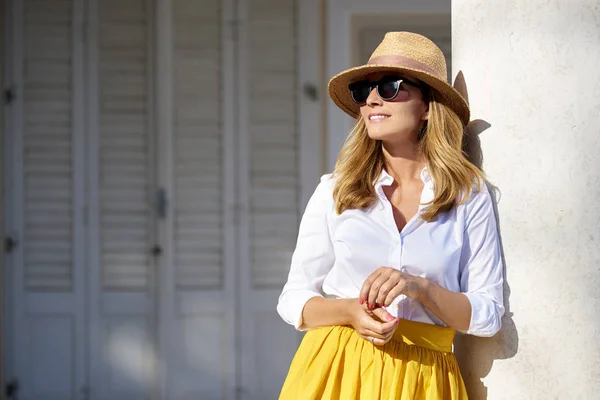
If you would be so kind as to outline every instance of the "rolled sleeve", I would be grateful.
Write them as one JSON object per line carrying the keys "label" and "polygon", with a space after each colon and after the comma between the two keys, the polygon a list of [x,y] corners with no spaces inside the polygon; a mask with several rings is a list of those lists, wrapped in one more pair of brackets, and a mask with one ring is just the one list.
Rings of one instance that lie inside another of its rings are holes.
{"label": "rolled sleeve", "polygon": [[471,306],[471,317],[469,329],[465,333],[486,337],[493,336],[501,329],[501,319],[504,313],[503,296],[503,269],[499,239],[492,200],[485,185],[480,192],[474,194],[472,201],[467,204],[467,219],[465,227],[460,266],[460,284],[461,290],[469,299]]}
{"label": "rolled sleeve", "polygon": [[322,286],[324,279],[333,266],[335,258],[327,220],[327,216],[333,205],[332,192],[332,184],[330,175],[324,175],[309,201],[300,224],[297,242],[292,258],[288,279],[279,298],[277,310],[284,321],[298,329],[303,325],[302,316],[303,309],[308,300],[314,297],[323,297]]}

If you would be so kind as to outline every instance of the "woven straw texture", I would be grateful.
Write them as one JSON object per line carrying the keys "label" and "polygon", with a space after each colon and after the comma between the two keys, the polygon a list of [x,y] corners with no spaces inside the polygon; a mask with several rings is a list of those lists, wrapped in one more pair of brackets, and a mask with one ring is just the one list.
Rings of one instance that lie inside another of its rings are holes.
{"label": "woven straw texture", "polygon": [[461,94],[448,83],[446,62],[442,51],[429,39],[421,35],[408,32],[388,32],[381,43],[372,54],[367,64],[346,70],[334,76],[328,84],[328,91],[331,98],[338,107],[354,118],[358,118],[360,114],[360,108],[352,99],[348,86],[351,83],[359,80],[370,73],[381,72],[399,73],[420,80],[435,90],[438,100],[450,107],[458,116],[465,125],[469,122],[470,116],[469,106]]}

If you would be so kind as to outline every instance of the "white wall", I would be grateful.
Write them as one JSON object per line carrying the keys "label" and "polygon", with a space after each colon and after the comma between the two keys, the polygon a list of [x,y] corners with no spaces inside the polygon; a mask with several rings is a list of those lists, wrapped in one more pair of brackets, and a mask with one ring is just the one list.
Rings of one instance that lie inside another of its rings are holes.
{"label": "white wall", "polygon": [[[400,17],[407,14],[449,14],[451,6],[450,0],[423,0],[419,1],[399,0],[327,0],[326,58],[326,65],[325,72],[326,76],[325,85],[331,77],[344,70],[353,66],[353,51],[351,19],[353,15],[360,15],[379,14],[388,15],[385,21],[389,20],[389,14],[396,14]],[[326,129],[326,141],[327,151],[326,170],[331,171],[338,153],[352,126],[352,120],[336,107],[327,96]]]}
{"label": "white wall", "polygon": [[486,120],[492,126],[480,135],[484,167],[491,181],[499,190],[499,219],[505,254],[509,311],[503,331],[494,339],[470,339],[461,344],[463,373],[476,398],[503,399],[596,399],[600,390],[600,245],[600,69],[600,9],[597,0],[502,1],[454,0],[452,6],[454,71],[464,71],[472,109],[472,118]]}

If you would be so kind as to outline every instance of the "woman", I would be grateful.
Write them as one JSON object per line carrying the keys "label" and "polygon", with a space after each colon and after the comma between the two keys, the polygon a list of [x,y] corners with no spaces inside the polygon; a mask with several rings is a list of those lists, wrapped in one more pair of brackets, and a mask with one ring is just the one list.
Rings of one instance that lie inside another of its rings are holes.
{"label": "woman", "polygon": [[333,174],[324,176],[310,200],[303,217],[288,279],[279,300],[278,311],[284,320],[298,329],[308,331],[295,355],[279,399],[466,399],[467,395],[452,349],[455,331],[481,336],[493,336],[500,328],[503,309],[501,258],[492,201],[484,183],[483,173],[465,158],[461,148],[464,126],[469,120],[469,108],[463,97],[448,84],[445,60],[441,50],[424,36],[403,32],[389,32],[366,65],[350,69],[333,77],[328,85],[330,97],[342,110],[358,120],[340,153]]}

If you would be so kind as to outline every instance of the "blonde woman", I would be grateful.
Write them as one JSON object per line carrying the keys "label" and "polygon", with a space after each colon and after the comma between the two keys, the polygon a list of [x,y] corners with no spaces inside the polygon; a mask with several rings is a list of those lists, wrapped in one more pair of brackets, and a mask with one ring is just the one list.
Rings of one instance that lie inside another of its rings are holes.
{"label": "blonde woman", "polygon": [[339,155],[333,174],[324,176],[307,205],[301,224],[288,278],[278,302],[278,311],[283,319],[297,329],[307,332],[294,358],[279,399],[466,399],[467,395],[452,349],[455,331],[480,336],[492,336],[499,330],[503,313],[502,265],[492,201],[484,183],[483,173],[467,160],[462,150],[463,129],[469,118],[469,108],[464,98],[448,84],[444,55],[435,44],[423,36],[404,32],[389,32],[366,64],[343,72],[330,79],[328,90],[334,103],[357,121]]}

